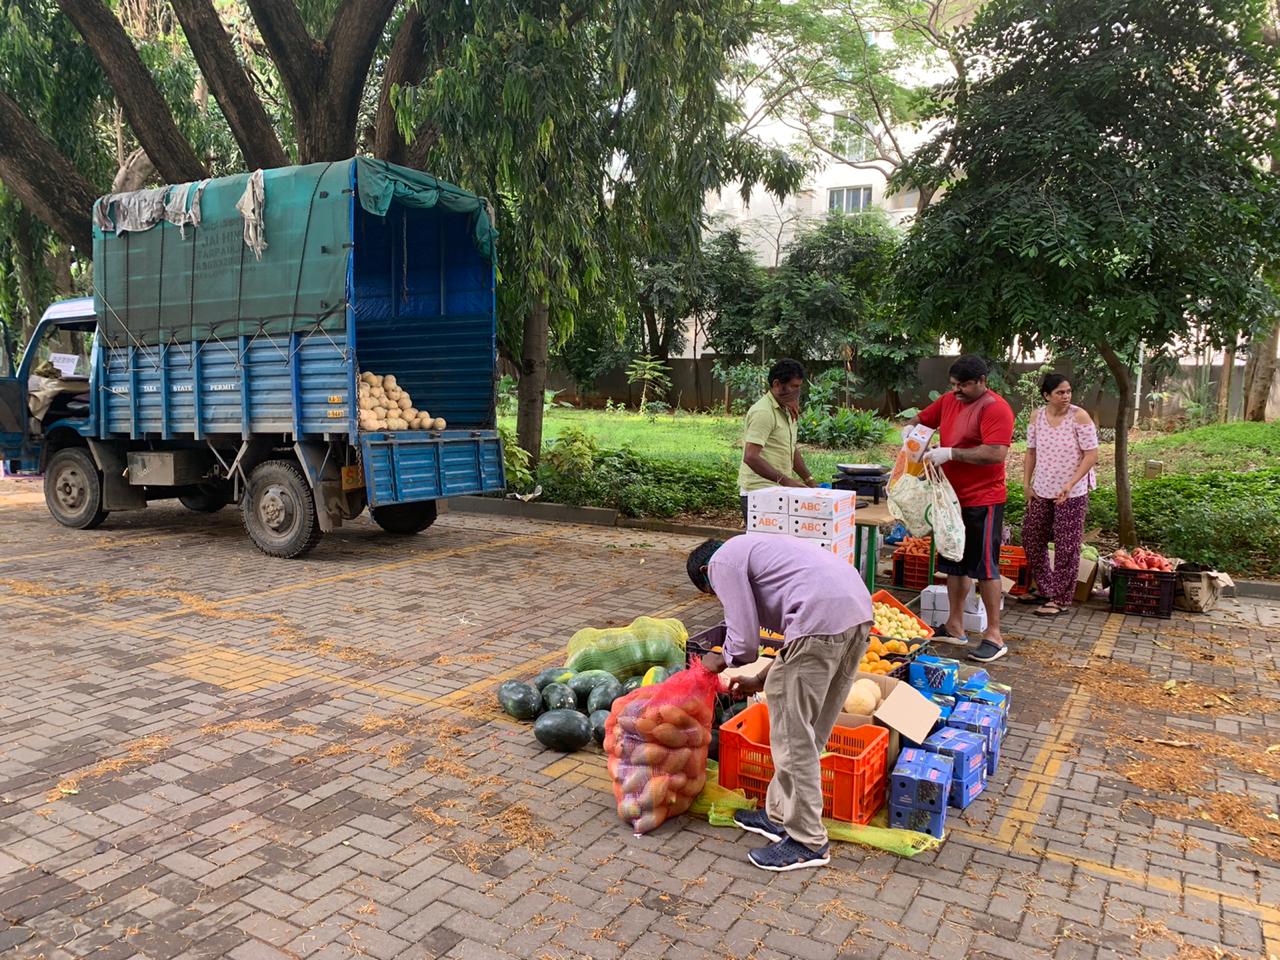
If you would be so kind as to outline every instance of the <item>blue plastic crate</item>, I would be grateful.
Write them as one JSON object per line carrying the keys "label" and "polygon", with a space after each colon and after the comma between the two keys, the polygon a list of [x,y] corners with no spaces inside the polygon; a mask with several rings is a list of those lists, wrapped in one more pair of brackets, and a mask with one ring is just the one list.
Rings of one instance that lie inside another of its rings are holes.
{"label": "blue plastic crate", "polygon": [[967,778],[986,768],[986,739],[981,735],[957,728],[948,726],[930,735],[922,745],[924,749],[953,757],[954,764],[953,777]]}
{"label": "blue plastic crate", "polygon": [[919,655],[910,663],[909,674],[909,684],[926,694],[936,692],[951,695],[956,690],[960,665],[959,661],[930,655]]}
{"label": "blue plastic crate", "polygon": [[962,780],[953,778],[948,793],[948,805],[963,810],[981,794],[987,785],[987,776],[985,767],[976,775]]}
{"label": "blue plastic crate", "polygon": [[942,840],[945,834],[946,809],[935,811],[889,804],[889,825],[894,828],[911,830],[928,834]]}
{"label": "blue plastic crate", "polygon": [[901,751],[896,765],[890,775],[889,802],[902,807],[911,807],[939,811],[945,807],[952,777],[953,761],[951,757],[916,748],[909,748]]}

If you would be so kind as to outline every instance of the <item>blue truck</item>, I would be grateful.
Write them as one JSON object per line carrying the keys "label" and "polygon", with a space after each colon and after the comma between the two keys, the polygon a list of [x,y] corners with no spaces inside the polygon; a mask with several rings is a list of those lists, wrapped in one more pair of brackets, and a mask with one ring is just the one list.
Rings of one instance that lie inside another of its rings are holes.
{"label": "blue truck", "polygon": [[[436,520],[438,498],[504,490],[505,478],[495,410],[496,334],[494,228],[484,199],[416,171],[360,157],[344,162],[313,164],[103,197],[94,206],[94,296],[55,303],[45,312],[16,365],[12,330],[0,340],[0,458],[10,473],[43,473],[46,504],[56,522],[77,529],[97,528],[112,512],[143,509],[149,501],[176,498],[193,511],[210,512],[238,503],[248,535],[265,554],[298,557],[314,547],[322,535],[365,511],[390,534],[416,534]],[[408,412],[369,385],[387,382],[389,394],[413,398]]]}

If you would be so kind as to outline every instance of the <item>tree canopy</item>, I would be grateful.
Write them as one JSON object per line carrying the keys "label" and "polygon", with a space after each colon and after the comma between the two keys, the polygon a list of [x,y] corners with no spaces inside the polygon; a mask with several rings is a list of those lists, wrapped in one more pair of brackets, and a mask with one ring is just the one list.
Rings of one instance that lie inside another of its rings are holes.
{"label": "tree canopy", "polygon": [[1274,51],[1261,40],[1267,9],[1255,0],[1078,0],[1070,5],[1033,0],[991,0],[959,41],[970,74],[967,96],[948,105],[944,129],[911,160],[900,182],[945,182],[948,191],[919,217],[909,233],[898,273],[899,286],[921,323],[943,327],[970,347],[992,347],[1020,338],[1025,345],[1075,344],[1102,354],[1122,397],[1117,422],[1117,470],[1123,539],[1134,539],[1124,456],[1131,399],[1130,370],[1141,346],[1184,342],[1194,324],[1221,344],[1273,312],[1274,300],[1260,270],[1276,256],[1277,179],[1259,162],[1274,149],[1277,79]]}

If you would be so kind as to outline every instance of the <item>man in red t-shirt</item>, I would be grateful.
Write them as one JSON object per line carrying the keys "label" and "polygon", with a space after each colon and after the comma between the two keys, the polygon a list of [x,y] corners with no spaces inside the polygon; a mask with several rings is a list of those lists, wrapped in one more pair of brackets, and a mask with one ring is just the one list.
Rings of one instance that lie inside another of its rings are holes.
{"label": "man in red t-shirt", "polygon": [[979,646],[968,656],[982,662],[995,661],[1007,653],[1000,627],[1001,588],[999,562],[1005,504],[1007,499],[1005,463],[1013,434],[1014,416],[1008,402],[987,387],[988,365],[976,356],[962,356],[950,367],[950,391],[924,409],[909,425],[919,423],[938,430],[939,445],[926,451],[923,459],[941,467],[954,489],[962,509],[965,528],[965,553],[959,563],[938,556],[936,568],[947,575],[949,615],[939,641],[966,644],[962,614],[975,578],[987,615],[988,628]]}

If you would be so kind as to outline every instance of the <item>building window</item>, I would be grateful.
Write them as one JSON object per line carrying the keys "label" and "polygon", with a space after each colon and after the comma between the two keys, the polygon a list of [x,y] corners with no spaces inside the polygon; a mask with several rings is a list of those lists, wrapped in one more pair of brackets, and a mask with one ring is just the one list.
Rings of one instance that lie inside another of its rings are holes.
{"label": "building window", "polygon": [[828,211],[859,212],[871,208],[872,198],[872,186],[855,186],[831,189],[828,196]]}

